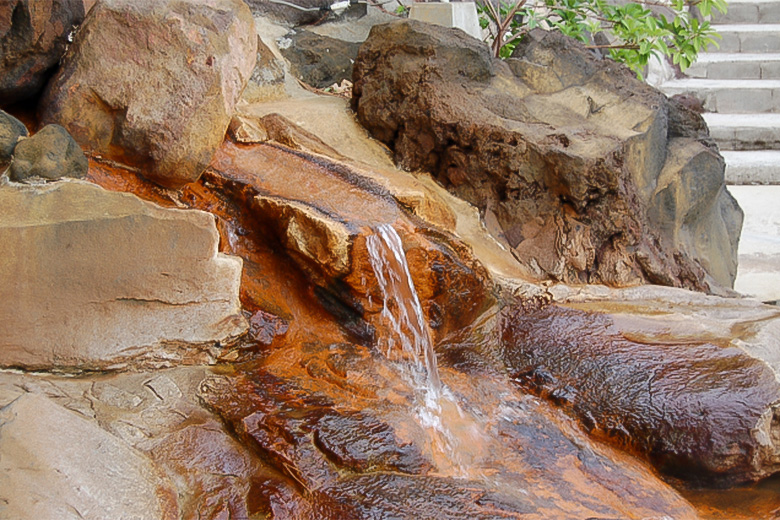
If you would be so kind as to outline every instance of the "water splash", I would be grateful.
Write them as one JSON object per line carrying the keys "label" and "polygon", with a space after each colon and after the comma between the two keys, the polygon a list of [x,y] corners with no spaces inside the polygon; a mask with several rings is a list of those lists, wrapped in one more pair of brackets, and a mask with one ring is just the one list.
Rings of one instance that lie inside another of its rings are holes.
{"label": "water splash", "polygon": [[[430,332],[425,322],[421,304],[411,276],[400,238],[393,227],[383,223],[376,229],[376,233],[366,238],[370,261],[381,290],[383,301],[381,318],[387,326],[388,335],[380,340],[380,347],[384,348],[386,357],[395,363],[402,375],[414,388],[417,399],[415,415],[420,425],[430,434],[431,450],[439,470],[460,477],[471,477],[473,473],[463,459],[463,454],[469,450],[463,444],[469,444],[476,434],[475,423],[464,414],[453,395],[441,382]],[[455,430],[449,426],[449,422],[459,427]]]}

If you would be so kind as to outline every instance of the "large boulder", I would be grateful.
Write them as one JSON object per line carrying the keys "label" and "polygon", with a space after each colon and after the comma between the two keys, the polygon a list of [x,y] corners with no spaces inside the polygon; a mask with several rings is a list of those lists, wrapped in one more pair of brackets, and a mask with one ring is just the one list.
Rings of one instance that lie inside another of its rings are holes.
{"label": "large boulder", "polygon": [[41,104],[41,120],[63,125],[83,147],[139,168],[144,175],[165,186],[177,187],[197,179],[209,163],[223,139],[235,105],[255,65],[257,39],[250,11],[241,0],[141,0],[107,0],[95,4],[84,22],[59,71],[48,86]]}
{"label": "large boulder", "polygon": [[69,36],[76,26],[83,20],[85,12],[83,0],[8,0],[0,3],[0,104],[6,104],[33,96],[43,87],[51,68],[56,65],[68,46]]}
{"label": "large boulder", "polygon": [[[479,207],[488,226],[535,278],[623,286],[650,282],[707,291],[732,286],[736,271],[736,246],[743,214],[723,186],[723,161],[711,150],[709,160],[697,160],[710,142],[698,116],[667,100],[663,94],[639,81],[623,65],[600,59],[572,40],[556,32],[531,32],[507,61],[493,60],[486,46],[458,31],[406,20],[374,27],[355,64],[353,105],[363,126],[393,149],[397,163],[408,169],[425,169],[452,192]],[[661,193],[683,169],[690,187],[673,197]],[[685,138],[686,151],[677,150],[678,138]],[[708,246],[692,235],[709,235]],[[673,198],[678,207],[659,207]]]}
{"label": "large boulder", "polygon": [[4,244],[0,265],[0,349],[0,366],[36,369],[60,369],[79,370],[211,362],[229,342],[247,330],[238,299],[241,260],[217,253],[218,236],[213,216],[204,212],[164,209],[127,194],[113,193],[84,181],[68,180],[49,184],[25,185],[10,183],[0,187],[0,243]]}

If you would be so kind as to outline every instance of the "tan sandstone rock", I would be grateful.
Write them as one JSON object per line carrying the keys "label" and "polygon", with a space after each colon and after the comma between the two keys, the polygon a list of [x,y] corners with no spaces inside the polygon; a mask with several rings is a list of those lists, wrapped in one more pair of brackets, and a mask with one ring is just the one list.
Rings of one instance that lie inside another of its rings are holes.
{"label": "tan sandstone rock", "polygon": [[217,253],[218,236],[213,216],[203,212],[164,209],[127,194],[113,193],[79,180],[43,185],[8,184],[0,188],[0,242],[5,246],[0,268],[0,365],[29,368],[100,369],[148,363],[210,362],[220,346],[245,332],[246,324],[240,313],[238,294],[241,260]]}
{"label": "tan sandstone rock", "polygon": [[178,519],[178,506],[171,485],[148,459],[125,443],[78,414],[68,410],[39,394],[24,394],[0,411],[0,503],[0,517],[22,520],[35,520],[47,518],[101,520],[111,518]]}
{"label": "tan sandstone rock", "polygon": [[165,186],[177,187],[197,179],[209,163],[223,139],[234,108],[255,66],[257,39],[250,10],[240,0],[168,0],[164,1],[108,0],[96,4],[82,26],[59,72],[49,85],[41,105],[42,120],[65,126],[82,146],[142,169],[146,176]]}

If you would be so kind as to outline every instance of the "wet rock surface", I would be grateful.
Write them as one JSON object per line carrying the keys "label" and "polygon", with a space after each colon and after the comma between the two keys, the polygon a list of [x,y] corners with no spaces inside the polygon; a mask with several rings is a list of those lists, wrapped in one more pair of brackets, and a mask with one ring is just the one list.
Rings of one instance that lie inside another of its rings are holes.
{"label": "wet rock surface", "polygon": [[572,293],[561,298],[562,304],[519,306],[507,310],[502,336],[507,364],[511,367],[516,385],[549,399],[577,417],[592,435],[609,440],[646,455],[656,466],[666,472],[694,482],[724,485],[756,480],[776,472],[780,461],[780,424],[776,414],[780,396],[776,334],[780,327],[780,314],[770,307],[715,298],[692,298],[686,293],[656,288],[652,290],[636,289],[633,294],[592,295]]}
{"label": "wet rock surface", "polygon": [[[405,168],[426,170],[453,193],[478,206],[488,227],[538,279],[626,286],[648,282],[714,292],[720,286],[731,287],[736,271],[736,247],[741,214],[723,185],[723,165],[721,159],[695,165],[699,182],[720,186],[713,202],[697,194],[693,200],[675,199],[682,206],[672,210],[654,195],[663,168],[672,168],[669,139],[687,137],[710,144],[698,126],[688,127],[683,121],[701,118],[668,101],[661,93],[637,81],[628,70],[608,60],[597,60],[591,53],[557,33],[534,32],[519,45],[512,59],[502,62],[492,59],[487,48],[457,32],[408,20],[374,27],[355,64],[353,105],[363,126],[393,149],[396,161]],[[676,214],[689,214],[693,228],[706,228],[712,244],[695,244],[692,229],[681,225]],[[716,249],[723,258],[717,265],[706,261]],[[713,207],[708,211],[695,211],[701,203]],[[717,246],[732,245],[725,253]]]}
{"label": "wet rock surface", "polygon": [[239,0],[171,0],[167,2],[111,0],[96,4],[78,33],[58,73],[49,84],[40,107],[42,121],[63,125],[83,147],[141,169],[145,176],[165,186],[177,187],[197,179],[207,166],[224,137],[233,109],[255,65],[257,39],[250,10]]}
{"label": "wet rock surface", "polygon": [[191,363],[212,361],[221,343],[229,344],[245,331],[246,325],[239,311],[238,292],[241,260],[217,253],[218,237],[213,217],[206,213],[164,209],[127,194],[112,193],[90,183],[70,180],[50,184],[24,185],[9,183],[0,187],[0,241],[5,245],[0,267],[0,327],[4,332],[0,341],[0,366],[34,369],[92,370],[151,364]]}
{"label": "wet rock surface", "polygon": [[85,12],[82,0],[9,0],[0,3],[0,104],[4,105],[35,96],[43,87],[51,71],[65,52],[69,42],[69,36],[74,29],[84,18]]}

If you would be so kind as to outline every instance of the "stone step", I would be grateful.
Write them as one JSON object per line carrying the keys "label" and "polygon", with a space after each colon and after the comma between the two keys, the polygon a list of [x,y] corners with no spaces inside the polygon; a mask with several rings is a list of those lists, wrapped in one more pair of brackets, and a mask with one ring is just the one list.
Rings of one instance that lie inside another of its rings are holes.
{"label": "stone step", "polygon": [[780,79],[780,53],[701,53],[698,57],[696,62],[685,71],[686,75],[693,78],[710,79]]}
{"label": "stone step", "polygon": [[726,14],[717,12],[713,13],[712,17],[713,23],[724,24],[739,24],[780,23],[780,1],[774,0],[730,0],[728,3],[728,10]]}
{"label": "stone step", "polygon": [[711,46],[706,49],[710,52],[741,53],[780,53],[780,24],[725,24],[723,25],[713,25],[714,29],[721,37],[718,48]]}
{"label": "stone step", "polygon": [[731,113],[771,113],[780,112],[780,80],[772,80],[712,79],[701,79],[694,78],[668,81],[661,86],[661,90],[668,95],[684,94],[691,95],[701,100],[706,111],[724,114]]}
{"label": "stone step", "polygon": [[780,185],[780,150],[762,150],[758,151],[721,151],[726,163],[726,183],[733,185]]}
{"label": "stone step", "polygon": [[738,252],[739,263],[735,289],[740,292],[767,302],[777,302],[780,298],[780,185],[774,186],[729,186],[729,190],[738,202],[745,215]]}
{"label": "stone step", "polygon": [[718,143],[722,150],[780,150],[780,114],[728,114],[706,113],[703,116],[709,127],[711,135]]}

